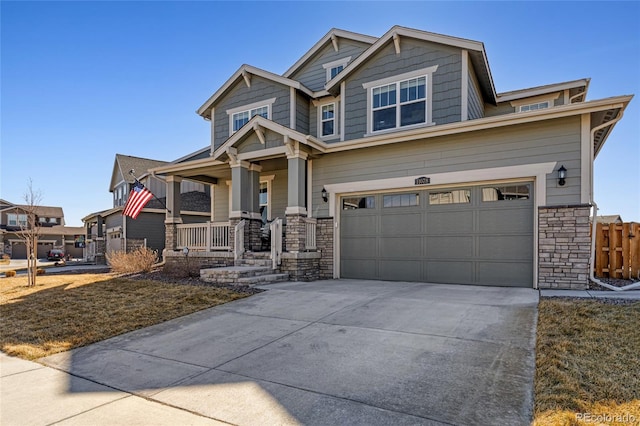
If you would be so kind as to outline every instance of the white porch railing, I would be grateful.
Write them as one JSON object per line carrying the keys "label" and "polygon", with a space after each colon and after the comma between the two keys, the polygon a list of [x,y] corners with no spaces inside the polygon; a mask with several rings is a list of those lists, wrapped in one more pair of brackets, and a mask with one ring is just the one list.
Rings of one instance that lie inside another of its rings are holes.
{"label": "white porch railing", "polygon": [[177,244],[178,248],[188,247],[189,250],[202,251],[227,250],[230,248],[229,243],[229,222],[204,222],[206,223],[184,224],[177,224]]}
{"label": "white porch railing", "polygon": [[316,237],[317,219],[313,218],[305,218],[305,229],[306,233],[305,244],[305,250],[316,250],[317,248]]}
{"label": "white porch railing", "polygon": [[246,224],[245,220],[241,220],[235,227],[234,232],[234,259],[236,260],[240,259],[244,253],[244,247],[245,243],[244,242],[245,231],[244,231]]}
{"label": "white porch railing", "polygon": [[272,264],[272,268],[275,269],[281,264],[282,246],[283,220],[280,218],[275,218],[270,224],[271,251]]}

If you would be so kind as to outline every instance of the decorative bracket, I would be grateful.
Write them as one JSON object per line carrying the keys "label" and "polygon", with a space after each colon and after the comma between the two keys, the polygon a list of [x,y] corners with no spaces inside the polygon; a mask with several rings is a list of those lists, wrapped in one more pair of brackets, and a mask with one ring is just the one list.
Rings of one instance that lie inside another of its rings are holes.
{"label": "decorative bracket", "polygon": [[396,54],[400,54],[401,51],[400,46],[400,37],[397,33],[393,33],[393,40]]}
{"label": "decorative bracket", "polygon": [[245,83],[249,89],[251,86],[251,77],[249,73],[245,70],[242,71],[242,76],[244,79]]}
{"label": "decorative bracket", "polygon": [[334,34],[332,34],[331,37],[331,41],[333,45],[334,50],[337,52],[339,51],[338,40],[336,35]]}
{"label": "decorative bracket", "polygon": [[258,123],[254,123],[253,128],[253,129],[257,135],[259,140],[262,145],[265,145],[265,137],[263,129]]}

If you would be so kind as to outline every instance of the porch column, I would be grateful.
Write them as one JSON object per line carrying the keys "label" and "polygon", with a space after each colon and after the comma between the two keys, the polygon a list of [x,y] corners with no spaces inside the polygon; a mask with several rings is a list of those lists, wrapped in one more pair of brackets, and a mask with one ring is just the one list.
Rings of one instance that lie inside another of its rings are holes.
{"label": "porch column", "polygon": [[166,187],[167,191],[166,202],[167,208],[165,220],[165,250],[177,250],[178,246],[177,235],[177,225],[183,223],[180,215],[181,209],[181,184],[182,178],[178,176],[167,176],[166,181]]}
{"label": "porch column", "polygon": [[285,238],[286,248],[287,252],[300,252],[305,250],[306,238],[306,224],[305,219],[307,215],[306,202],[306,171],[307,153],[299,151],[287,156],[288,162],[288,204],[285,211],[286,219],[286,234]]}
{"label": "porch column", "polygon": [[240,221],[244,219],[246,224],[244,237],[245,241],[245,250],[256,250],[260,248],[260,234],[261,220],[259,200],[260,176],[261,166],[244,161],[239,161],[231,165],[231,173],[232,177],[231,194],[230,233]]}

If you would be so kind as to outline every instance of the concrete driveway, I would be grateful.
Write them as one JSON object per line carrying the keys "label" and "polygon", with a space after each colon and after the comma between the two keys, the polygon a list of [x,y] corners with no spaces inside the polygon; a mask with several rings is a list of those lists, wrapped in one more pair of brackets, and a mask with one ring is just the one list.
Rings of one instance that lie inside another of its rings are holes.
{"label": "concrete driveway", "polygon": [[[527,289],[350,280],[270,284],[267,292],[68,352],[42,359],[44,363],[101,384],[231,424],[252,425],[287,424],[329,425],[502,424],[530,424],[532,415],[535,331],[538,291]],[[86,387],[76,387],[71,379],[69,392],[87,392]]]}

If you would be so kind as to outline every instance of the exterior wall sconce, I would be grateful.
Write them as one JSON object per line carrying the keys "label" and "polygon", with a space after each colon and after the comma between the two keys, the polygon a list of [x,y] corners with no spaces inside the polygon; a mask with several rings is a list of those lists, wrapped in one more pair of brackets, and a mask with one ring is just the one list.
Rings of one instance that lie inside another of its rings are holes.
{"label": "exterior wall sconce", "polygon": [[566,181],[567,169],[566,169],[563,164],[558,170],[558,183],[560,186],[564,186]]}
{"label": "exterior wall sconce", "polygon": [[328,194],[325,188],[323,187],[321,194],[323,201],[326,202],[328,201]]}

